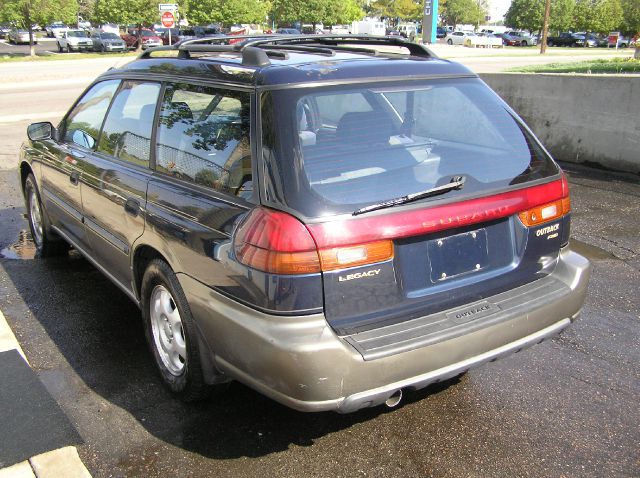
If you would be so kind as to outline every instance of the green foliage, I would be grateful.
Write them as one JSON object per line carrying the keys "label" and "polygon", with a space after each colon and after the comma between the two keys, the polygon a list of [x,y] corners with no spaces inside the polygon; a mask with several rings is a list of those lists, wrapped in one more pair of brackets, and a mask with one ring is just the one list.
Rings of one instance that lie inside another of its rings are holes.
{"label": "green foliage", "polygon": [[160,18],[158,7],[158,2],[154,0],[99,0],[96,4],[93,17],[93,20],[98,23],[114,23],[123,25],[134,24],[140,24],[149,25],[158,22]]}
{"label": "green foliage", "polygon": [[[551,16],[549,24],[550,30],[559,31],[575,30],[573,23],[573,13],[575,5],[575,0],[551,0]],[[542,27],[542,19],[540,22],[540,30]]]}
{"label": "green foliage", "polygon": [[323,23],[327,25],[346,23],[363,17],[364,13],[360,7],[356,0],[273,0],[273,12],[277,24],[291,24],[297,21],[304,23],[316,24]]}
{"label": "green foliage", "polygon": [[545,4],[544,0],[513,0],[505,16],[505,25],[515,29],[528,30],[531,32],[541,30],[543,21]]}
{"label": "green foliage", "polygon": [[32,24],[37,23],[43,26],[54,21],[63,21],[71,24],[75,23],[78,9],[78,4],[76,0],[3,0],[0,4],[0,20],[14,23],[23,28],[27,28]]}
{"label": "green foliage", "polygon": [[640,1],[636,0],[621,0],[621,4],[623,11],[622,31],[623,31],[632,36],[640,32]]}
{"label": "green foliage", "polygon": [[423,0],[377,0],[371,4],[371,14],[376,16],[404,20],[421,20],[423,12]]}
{"label": "green foliage", "polygon": [[606,33],[619,28],[623,22],[622,6],[620,0],[577,0],[574,9],[574,19],[573,23],[576,29],[582,31],[588,31],[602,33]]}
{"label": "green foliage", "polygon": [[481,0],[447,0],[445,4],[440,7],[441,16],[445,24],[451,25],[455,26],[459,24],[471,24],[478,25],[484,21],[484,18],[487,13],[487,5],[485,1]]}

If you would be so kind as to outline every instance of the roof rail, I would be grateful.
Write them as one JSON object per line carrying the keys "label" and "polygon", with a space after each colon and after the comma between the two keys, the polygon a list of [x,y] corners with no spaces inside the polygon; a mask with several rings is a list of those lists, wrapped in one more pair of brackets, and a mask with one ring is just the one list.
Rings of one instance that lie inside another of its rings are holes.
{"label": "roof rail", "polygon": [[[148,49],[139,55],[139,59],[151,58],[153,52],[160,51],[178,51],[178,58],[190,58],[190,52],[239,52],[242,56],[242,64],[246,66],[264,67],[270,64],[269,56],[283,58],[285,54],[273,50],[290,50],[309,52],[326,55],[334,55],[336,50],[374,54],[380,54],[379,50],[366,48],[372,46],[394,46],[406,48],[411,56],[437,58],[435,54],[422,45],[414,43],[398,37],[394,37],[363,35],[227,35],[185,40],[173,46],[156,47]],[[228,43],[234,41],[233,45]]]}

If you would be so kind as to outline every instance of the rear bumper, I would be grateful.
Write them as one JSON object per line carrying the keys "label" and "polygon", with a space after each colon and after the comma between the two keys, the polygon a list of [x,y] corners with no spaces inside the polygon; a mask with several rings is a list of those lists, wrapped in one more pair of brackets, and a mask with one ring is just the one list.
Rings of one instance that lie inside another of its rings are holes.
{"label": "rear bumper", "polygon": [[556,292],[538,297],[535,291],[541,290],[540,283],[543,279],[519,288],[516,296],[528,298],[523,305],[472,321],[468,333],[458,333],[406,347],[394,347],[392,353],[367,358],[344,338],[338,337],[328,325],[322,314],[307,316],[275,316],[258,312],[221,295],[208,287],[183,274],[178,275],[205,342],[215,354],[213,359],[216,367],[229,376],[292,408],[303,411],[318,411],[331,410],[346,413],[383,403],[400,388],[420,389],[438,381],[445,380],[484,363],[524,349],[559,333],[577,317],[585,299],[590,269],[589,261],[566,248],[560,255],[557,267],[548,279],[558,286]]}

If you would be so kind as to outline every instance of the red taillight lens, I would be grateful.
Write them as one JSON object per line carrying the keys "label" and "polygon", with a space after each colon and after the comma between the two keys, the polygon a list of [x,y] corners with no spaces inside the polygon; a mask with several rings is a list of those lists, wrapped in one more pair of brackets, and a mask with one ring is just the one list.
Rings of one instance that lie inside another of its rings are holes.
{"label": "red taillight lens", "polygon": [[564,174],[560,180],[491,196],[415,210],[375,215],[340,221],[331,221],[306,225],[287,213],[259,207],[251,211],[238,228],[234,237],[234,250],[239,261],[255,269],[278,274],[306,274],[359,266],[392,259],[394,255],[393,240],[486,222],[518,214],[525,225],[529,227],[561,217],[570,211],[568,184]]}
{"label": "red taillight lens", "polygon": [[234,248],[236,256],[240,262],[253,268],[267,272],[278,274],[305,274],[321,272],[320,262],[314,241],[305,225],[289,214],[259,207],[251,211],[242,222],[235,234],[234,241]]}

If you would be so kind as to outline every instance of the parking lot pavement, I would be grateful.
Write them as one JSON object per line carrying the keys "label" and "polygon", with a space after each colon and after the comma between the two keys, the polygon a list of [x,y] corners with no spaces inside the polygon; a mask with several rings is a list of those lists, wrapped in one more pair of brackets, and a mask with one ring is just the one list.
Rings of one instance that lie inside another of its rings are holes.
{"label": "parking lot pavement", "polygon": [[640,281],[640,187],[637,176],[616,174],[566,164],[572,193],[573,246],[593,260],[594,270],[582,316],[562,336],[473,371],[461,379],[409,394],[401,406],[393,410],[370,409],[346,416],[329,413],[302,414],[283,407],[237,383],[224,394],[203,404],[185,405],[173,399],[160,384],[146,346],[137,308],[120,291],[77,254],[50,260],[34,259],[25,230],[24,212],[14,172],[0,172],[0,247],[5,255],[24,259],[0,259],[0,305],[37,374],[78,430],[84,442],[77,450],[94,477],[125,476],[243,477],[466,476],[571,476],[639,476],[640,410],[637,403],[640,392],[640,299],[637,288]]}

